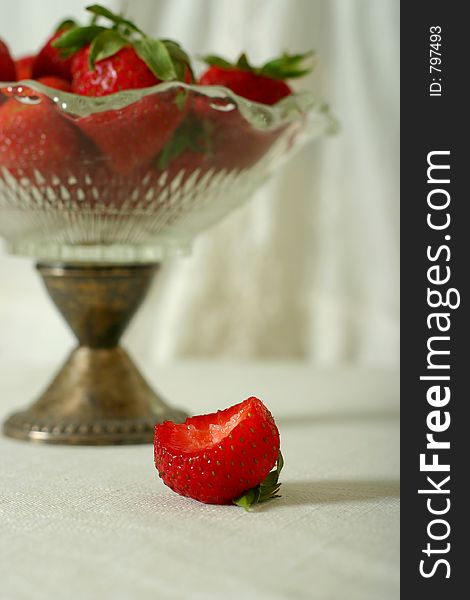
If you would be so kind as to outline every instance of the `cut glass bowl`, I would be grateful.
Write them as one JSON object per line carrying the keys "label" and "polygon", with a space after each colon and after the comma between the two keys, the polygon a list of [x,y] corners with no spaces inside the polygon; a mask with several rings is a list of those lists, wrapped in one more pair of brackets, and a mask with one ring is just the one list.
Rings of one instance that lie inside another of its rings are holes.
{"label": "cut glass bowl", "polygon": [[244,203],[268,176],[297,149],[310,139],[331,131],[335,124],[326,107],[307,93],[296,93],[273,106],[265,106],[239,97],[226,88],[167,83],[140,90],[127,91],[100,98],[85,97],[54,90],[33,80],[12,84],[0,83],[0,115],[8,112],[8,119],[0,118],[0,236],[4,236],[10,253],[32,256],[41,261],[139,263],[159,262],[169,256],[187,253],[195,236]]}

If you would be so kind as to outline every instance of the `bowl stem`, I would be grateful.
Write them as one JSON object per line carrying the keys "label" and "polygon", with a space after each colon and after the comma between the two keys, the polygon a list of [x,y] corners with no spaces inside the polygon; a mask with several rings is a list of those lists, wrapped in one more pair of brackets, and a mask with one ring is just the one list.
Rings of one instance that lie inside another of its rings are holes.
{"label": "bowl stem", "polygon": [[127,353],[119,344],[119,340],[147,293],[158,265],[107,265],[79,264],[71,265],[39,264],[37,268],[51,297],[77,338],[79,345],[71,354],[45,391],[29,409],[11,415],[4,425],[4,432],[7,436],[36,442],[70,444],[112,444],[153,442],[155,424],[164,420],[182,421],[187,416],[181,411],[171,408],[153,391]]}

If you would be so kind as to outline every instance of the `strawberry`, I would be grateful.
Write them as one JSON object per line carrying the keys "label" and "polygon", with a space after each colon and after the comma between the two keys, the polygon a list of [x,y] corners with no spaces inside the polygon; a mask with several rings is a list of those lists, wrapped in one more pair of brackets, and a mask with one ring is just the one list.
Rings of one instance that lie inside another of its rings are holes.
{"label": "strawberry", "polygon": [[37,79],[44,76],[55,76],[71,82],[71,67],[72,59],[70,55],[64,55],[54,46],[54,42],[62,36],[67,31],[76,27],[75,21],[68,19],[60,24],[52,36],[48,39],[46,43],[34,59],[32,66],[32,78]]}
{"label": "strawberry", "polygon": [[188,116],[177,130],[162,152],[157,158],[156,164],[159,171],[167,171],[167,177],[170,182],[182,171],[181,185],[197,170],[199,170],[198,180],[209,170],[221,171],[241,170],[252,166],[264,156],[278,138],[284,128],[278,128],[267,130],[258,130],[247,121],[238,110],[225,111],[232,102],[222,98],[211,98],[203,96],[195,96]]}
{"label": "strawberry", "polygon": [[6,44],[0,39],[0,82],[10,82],[16,80],[16,73],[15,64],[11,56],[8,48]]}
{"label": "strawberry", "polygon": [[42,180],[52,179],[54,175],[59,176],[72,172],[77,162],[83,159],[87,146],[86,142],[78,129],[68,120],[62,116],[56,106],[48,99],[43,97],[40,103],[34,104],[26,104],[14,98],[9,98],[0,108],[0,167],[5,167],[16,177],[25,176],[31,178],[35,176],[35,171],[40,172]]}
{"label": "strawberry", "polygon": [[28,55],[15,60],[16,76],[16,80],[19,81],[27,79],[32,79],[32,68],[35,57],[34,55]]}
{"label": "strawberry", "polygon": [[[97,18],[104,18],[112,22],[112,27],[108,28],[94,23],[87,27],[76,27],[67,31],[53,43],[55,48],[74,54],[72,65],[72,88],[75,93],[90,96],[104,96],[124,90],[150,87],[162,81],[185,80],[192,73],[188,56],[177,43],[169,40],[152,40],[131,22],[100,6],[95,5],[87,8]],[[188,112],[188,92],[173,89],[167,92],[146,96],[122,108],[94,113],[77,119],[76,123],[109,159],[110,165],[115,172],[125,174],[149,164],[162,150]]]}
{"label": "strawberry", "polygon": [[[179,494],[210,504],[225,504],[233,502],[246,508],[256,503],[274,497],[279,489],[278,476],[282,466],[279,432],[270,412],[258,398],[252,397],[229,408],[212,414],[190,417],[182,425],[168,421],[155,427],[154,455],[156,467],[164,483]],[[270,473],[277,460],[278,466],[276,472]]]}
{"label": "strawberry", "polygon": [[[241,170],[251,167],[259,161],[270,149],[283,131],[284,127],[265,130],[257,129],[244,118],[237,108],[227,112],[222,109],[232,103],[224,99],[216,100],[200,96],[195,104],[197,113],[206,130],[211,131],[211,140],[212,156],[210,160],[210,165],[217,170]],[[218,104],[222,110],[214,108]]]}
{"label": "strawberry", "polygon": [[48,87],[62,91],[71,93],[72,89],[71,85],[68,81],[55,76],[47,76],[43,77],[40,77],[37,81]]}
{"label": "strawberry", "polygon": [[[111,193],[115,199],[116,186],[103,160],[94,146],[67,117],[62,115],[56,105],[44,95],[32,92],[42,99],[39,104],[24,104],[15,98],[8,99],[0,109],[0,174],[4,167],[17,181],[17,185],[25,186],[32,202],[40,206],[49,203],[53,206],[63,207],[65,203],[80,205],[83,210],[92,209],[98,202],[106,204]],[[44,78],[43,84],[70,85],[57,78]]]}
{"label": "strawberry", "polygon": [[174,130],[184,118],[186,112],[177,107],[175,91],[171,91],[164,94],[147,96],[123,108],[96,113],[80,118],[76,121],[77,126],[96,144],[108,159],[113,170],[119,173],[126,174],[150,162],[160,152],[171,137]]}
{"label": "strawberry", "polygon": [[238,95],[256,102],[269,105],[275,104],[283,98],[291,94],[292,90],[284,80],[300,77],[310,72],[311,68],[302,64],[313,52],[303,54],[291,55],[285,54],[268,62],[261,67],[254,67],[249,63],[245,54],[241,55],[237,62],[233,64],[219,57],[210,55],[203,60],[211,66],[200,76],[199,85],[219,85],[229,88]]}
{"label": "strawberry", "polygon": [[[157,40],[149,37],[133,23],[99,5],[94,5],[86,8],[94,17],[92,25],[85,27],[72,27],[52,43],[53,47],[60,52],[73,55],[71,68],[74,92],[90,96],[103,96],[124,90],[150,87],[164,81],[187,81],[189,72],[191,82],[193,78],[189,57],[179,44],[170,40]],[[110,28],[95,23],[100,17],[112,22]]]}
{"label": "strawberry", "polygon": [[[245,119],[239,110],[223,110],[234,102],[226,99],[210,100],[201,96],[196,102],[196,110],[200,117],[212,131],[213,161],[215,169],[242,170],[253,166],[268,152],[279,137],[284,128],[269,129],[265,130],[255,128]],[[285,54],[279,58],[272,60],[258,68],[251,66],[243,53],[236,63],[232,64],[216,56],[209,56],[204,59],[210,66],[198,81],[202,85],[219,85],[229,88],[238,95],[250,100],[268,105],[273,105],[293,92],[284,79],[303,76],[310,71],[309,67],[301,65],[312,53],[305,54],[289,55]],[[218,104],[221,110],[216,110]]]}
{"label": "strawberry", "polygon": [[[129,45],[124,46],[115,54],[108,58],[95,62],[93,70],[90,66],[91,45],[87,45],[77,52],[73,58],[72,65],[73,91],[78,94],[89,96],[103,96],[129,89],[138,89],[153,86],[161,82],[139,56],[134,48]],[[188,83],[188,73],[186,72],[183,80]]]}
{"label": "strawberry", "polygon": [[210,168],[212,156],[212,131],[207,128],[207,123],[198,118],[196,114],[189,109],[188,116],[173,134],[172,138],[168,142],[163,150],[158,156],[155,162],[155,166],[160,173],[167,171],[168,175],[168,180],[172,181],[179,173],[183,171],[182,182],[186,181],[191,174],[198,169]]}
{"label": "strawberry", "polygon": [[128,89],[135,89],[155,86],[159,81],[147,66],[139,57],[132,46],[125,46],[112,56],[95,63],[94,68],[90,70],[89,59],[91,46],[87,45],[77,52],[73,58],[72,68],[73,80],[73,91],[78,94],[89,96],[102,96]]}

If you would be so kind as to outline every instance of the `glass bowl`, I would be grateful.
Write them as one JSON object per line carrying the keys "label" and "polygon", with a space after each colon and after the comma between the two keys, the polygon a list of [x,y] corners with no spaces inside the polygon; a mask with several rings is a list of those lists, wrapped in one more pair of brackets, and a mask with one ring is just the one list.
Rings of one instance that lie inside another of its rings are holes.
{"label": "glass bowl", "polygon": [[158,262],[170,256],[187,253],[195,236],[244,203],[267,177],[298,148],[311,139],[334,129],[335,123],[326,106],[307,93],[296,93],[271,107],[248,101],[221,87],[165,83],[141,90],[126,91],[100,98],[91,98],[54,90],[34,81],[0,84],[0,236],[4,236],[9,252],[33,257],[42,261],[136,263]]}

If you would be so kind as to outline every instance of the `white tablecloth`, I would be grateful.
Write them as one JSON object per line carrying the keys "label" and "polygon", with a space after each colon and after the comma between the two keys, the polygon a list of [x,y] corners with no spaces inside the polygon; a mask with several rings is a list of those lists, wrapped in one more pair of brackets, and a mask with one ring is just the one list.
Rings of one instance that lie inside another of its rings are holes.
{"label": "white tablecloth", "polygon": [[[207,412],[233,404],[252,394],[262,397],[274,414],[280,428],[285,465],[281,498],[248,513],[236,507],[211,507],[178,496],[161,483],[154,468],[152,446],[94,448],[41,446],[0,438],[0,599],[5,600],[50,600],[54,598],[105,599],[252,599],[385,600],[398,598],[399,521],[398,378],[397,372],[353,370],[317,371],[309,367],[281,363],[261,366],[194,364],[169,366],[147,374],[162,394],[193,412]],[[47,380],[55,366],[28,367],[5,363],[0,368],[0,416],[27,404]]]}

